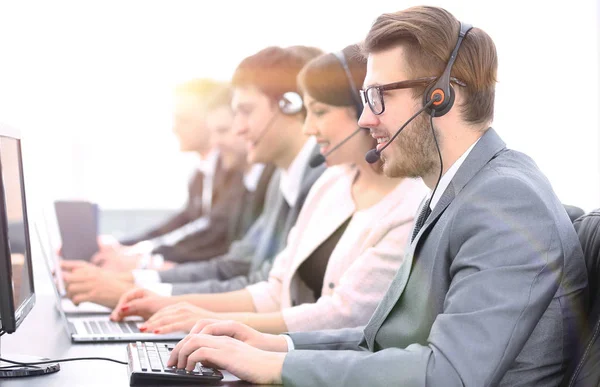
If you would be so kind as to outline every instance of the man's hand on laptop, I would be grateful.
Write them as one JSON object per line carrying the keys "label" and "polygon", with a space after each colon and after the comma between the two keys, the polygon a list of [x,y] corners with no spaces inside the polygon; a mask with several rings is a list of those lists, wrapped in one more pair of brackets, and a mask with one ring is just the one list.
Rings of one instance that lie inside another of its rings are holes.
{"label": "man's hand on laptop", "polygon": [[116,273],[99,268],[89,263],[82,261],[68,261],[62,260],[60,263],[64,282],[68,297],[77,305],[83,302],[94,302],[114,309],[122,294],[134,287],[130,273]]}
{"label": "man's hand on laptop", "polygon": [[135,288],[124,293],[120,298],[116,306],[111,314],[111,319],[114,321],[119,321],[128,316],[140,316],[146,320],[154,314],[164,307],[171,305],[178,301],[171,297],[160,296],[150,290],[139,288]]}
{"label": "man's hand on laptop", "polygon": [[140,254],[136,254],[132,255],[125,253],[125,250],[108,250],[106,251],[99,251],[91,258],[91,262],[95,265],[107,270],[117,272],[130,272],[137,268],[142,257]]}

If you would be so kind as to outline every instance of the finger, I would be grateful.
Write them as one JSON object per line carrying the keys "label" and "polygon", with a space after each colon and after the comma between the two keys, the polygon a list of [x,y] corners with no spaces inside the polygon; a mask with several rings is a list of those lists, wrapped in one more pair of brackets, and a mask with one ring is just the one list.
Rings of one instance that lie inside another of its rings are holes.
{"label": "finger", "polygon": [[191,333],[197,333],[212,334],[205,331],[207,327],[211,326],[215,324],[218,324],[223,322],[222,320],[214,319],[202,319],[198,321],[190,332]]}
{"label": "finger", "polygon": [[[202,360],[196,357],[197,360],[193,361],[188,360],[190,355],[199,349],[222,349],[227,345],[229,338],[211,336],[199,334],[197,334],[183,346],[179,354],[177,368],[186,368],[190,365],[192,370],[196,362]],[[211,358],[212,359],[206,359],[214,363],[215,359]]]}
{"label": "finger", "polygon": [[188,362],[188,357],[194,352],[200,348],[206,346],[206,341],[205,337],[211,337],[197,334],[191,337],[181,348],[178,355],[177,368],[181,369],[186,367]]}
{"label": "finger", "polygon": [[[120,298],[115,308],[111,314],[111,318],[114,313],[114,318],[118,318],[119,313],[124,306],[134,300],[142,298],[147,294],[145,290],[141,288],[137,288],[129,291],[123,294]],[[128,308],[124,309],[127,310]]]}
{"label": "finger", "polygon": [[159,328],[154,330],[153,333],[158,334],[164,334],[176,332],[189,332],[190,328],[194,323],[194,319],[190,320],[176,321],[172,323],[166,324]]}
{"label": "finger", "polygon": [[176,305],[169,305],[164,307],[160,309],[149,318],[147,322],[149,323],[153,323],[158,320],[166,316],[169,316],[175,314],[181,314],[183,311],[179,305],[175,304]]}
{"label": "finger", "polygon": [[144,317],[150,314],[152,310],[151,300],[144,298],[141,299],[133,300],[129,302],[124,305],[118,310],[115,309],[120,317],[123,318],[129,316],[140,316]]}
{"label": "finger", "polygon": [[177,316],[170,315],[172,316],[165,316],[159,319],[157,319],[152,322],[148,321],[141,326],[148,332],[159,333],[156,331],[163,328],[167,325],[183,320]]}
{"label": "finger", "polygon": [[93,301],[93,293],[91,292],[87,292],[85,293],[81,293],[76,295],[71,298],[72,302],[76,305],[78,305],[83,302],[92,301]]}
{"label": "finger", "polygon": [[59,263],[62,270],[71,271],[77,268],[81,268],[86,266],[89,263],[83,261],[77,260],[68,260],[70,261],[64,260],[60,260]]}
{"label": "finger", "polygon": [[175,346],[171,352],[171,354],[167,364],[169,367],[176,366],[178,363],[178,357],[182,347],[192,338],[195,336],[191,334],[188,334],[188,335],[178,342]]}
{"label": "finger", "polygon": [[207,347],[203,347],[198,349],[188,356],[186,365],[185,369],[189,371],[193,371],[197,363],[199,362],[206,366],[223,369],[227,369],[227,356],[223,350]]}
{"label": "finger", "polygon": [[69,283],[66,287],[67,295],[70,298],[78,294],[85,293],[91,290],[93,286],[88,282],[77,282],[73,283]]}
{"label": "finger", "polygon": [[237,340],[244,341],[252,330],[250,327],[237,321],[230,320],[228,321],[223,321],[207,325],[200,333],[215,336],[227,336],[233,338]]}
{"label": "finger", "polygon": [[71,271],[73,272],[64,272],[62,273],[63,281],[67,284],[73,283],[86,282],[84,278],[83,277],[81,272],[77,272]]}
{"label": "finger", "polygon": [[93,264],[100,266],[107,260],[107,255],[100,252],[93,255],[90,261]]}

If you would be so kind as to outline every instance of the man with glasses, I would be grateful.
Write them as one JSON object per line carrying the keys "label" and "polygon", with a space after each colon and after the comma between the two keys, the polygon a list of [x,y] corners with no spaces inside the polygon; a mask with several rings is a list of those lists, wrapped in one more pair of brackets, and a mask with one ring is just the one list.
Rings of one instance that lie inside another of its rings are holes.
{"label": "man with glasses", "polygon": [[[577,324],[584,312],[582,305],[587,285],[586,269],[578,239],[566,213],[547,180],[528,156],[508,149],[490,125],[492,121],[497,63],[495,47],[489,35],[475,27],[465,34],[461,24],[447,10],[431,7],[418,7],[378,17],[364,43],[368,61],[363,97],[371,109],[365,109],[358,123],[380,141],[376,151],[384,160],[384,172],[389,176],[420,176],[433,191],[422,205],[405,261],[366,328],[315,332],[291,333],[286,337],[260,334],[238,323],[199,322],[193,331],[173,352],[170,363],[190,369],[195,361],[210,362],[249,381],[261,383],[278,382],[294,386],[338,385],[349,386],[558,386],[577,341]],[[424,78],[442,74],[455,47],[460,30],[463,41],[452,69],[452,92],[436,87],[426,93],[431,97],[425,101],[423,96],[429,84]],[[435,118],[437,105],[452,95],[455,99],[443,116]],[[388,140],[413,116],[417,117],[405,129],[387,148]],[[417,114],[422,108],[433,108],[432,115]]]}

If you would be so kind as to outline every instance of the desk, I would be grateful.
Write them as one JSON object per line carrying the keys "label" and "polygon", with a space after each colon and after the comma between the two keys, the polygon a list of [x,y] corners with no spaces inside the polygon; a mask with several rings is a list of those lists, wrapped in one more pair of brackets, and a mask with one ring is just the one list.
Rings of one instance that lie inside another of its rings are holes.
{"label": "desk", "polygon": [[[72,344],[58,312],[55,307],[55,297],[53,296],[50,279],[39,254],[35,254],[37,250],[33,245],[34,255],[34,277],[36,289],[36,305],[15,333],[2,336],[0,353],[10,359],[9,355],[15,353],[52,358],[63,358],[98,356],[127,361],[126,348],[126,343],[99,344],[95,343],[87,344]],[[114,387],[129,386],[127,366],[105,361],[80,361],[61,363],[61,370],[53,374],[34,377],[9,379],[0,379],[0,387],[21,387],[106,386]],[[225,377],[224,382],[210,386],[247,386],[251,385],[236,378],[227,372],[223,372]]]}

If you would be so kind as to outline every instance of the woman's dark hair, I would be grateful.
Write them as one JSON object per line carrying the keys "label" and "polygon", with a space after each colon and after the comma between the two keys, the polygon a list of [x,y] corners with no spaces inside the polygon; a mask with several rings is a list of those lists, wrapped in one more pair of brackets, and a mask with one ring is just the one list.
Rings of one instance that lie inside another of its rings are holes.
{"label": "woman's dark hair", "polygon": [[[344,56],[356,90],[351,90],[351,84],[340,60],[332,53],[325,54],[311,60],[301,71],[298,76],[298,84],[301,91],[306,93],[315,99],[323,103],[335,106],[346,106],[353,107],[357,106],[356,99],[359,93],[358,88],[362,87],[366,73],[366,60],[362,54],[358,45],[349,45],[341,51]],[[360,110],[357,114],[361,114]]]}
{"label": "woman's dark hair", "polygon": [[[355,110],[361,108],[356,113],[358,118],[362,112],[358,88],[362,87],[366,74],[366,58],[362,55],[360,45],[349,45],[340,52],[343,54],[354,85],[358,89],[352,90],[350,81],[341,61],[332,53],[325,54],[313,59],[305,65],[298,75],[298,86],[301,92],[306,93],[316,100],[325,104],[342,107],[351,107]],[[375,171],[382,174],[382,161],[372,164]],[[372,148],[377,147],[377,141],[372,138]]]}

